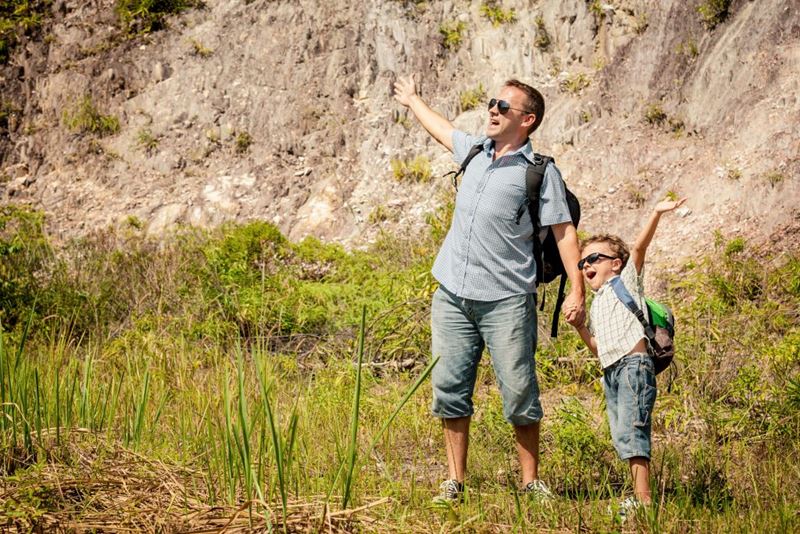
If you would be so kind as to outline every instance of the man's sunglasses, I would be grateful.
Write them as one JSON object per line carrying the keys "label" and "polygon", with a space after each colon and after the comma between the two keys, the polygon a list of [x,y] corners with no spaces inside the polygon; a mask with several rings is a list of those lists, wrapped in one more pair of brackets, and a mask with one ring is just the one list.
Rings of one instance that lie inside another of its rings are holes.
{"label": "man's sunglasses", "polygon": [[525,113],[529,114],[532,112],[525,110],[521,109],[512,107],[509,102],[503,100],[499,100],[493,97],[488,103],[488,111],[497,106],[499,114],[505,114],[511,109]]}
{"label": "man's sunglasses", "polygon": [[595,252],[581,259],[578,263],[578,269],[581,270],[587,265],[592,265],[597,262],[601,259],[617,259],[617,256],[611,256],[607,255],[597,252]]}

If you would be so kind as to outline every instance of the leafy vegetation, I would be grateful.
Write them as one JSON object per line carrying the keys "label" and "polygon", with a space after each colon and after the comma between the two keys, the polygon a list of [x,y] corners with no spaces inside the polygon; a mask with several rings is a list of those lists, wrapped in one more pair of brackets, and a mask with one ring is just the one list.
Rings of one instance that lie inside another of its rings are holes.
{"label": "leafy vegetation", "polygon": [[499,0],[486,0],[481,4],[480,9],[481,14],[485,17],[496,27],[508,23],[514,23],[517,19],[516,12],[512,9],[503,9]]}
{"label": "leafy vegetation", "polygon": [[728,17],[731,0],[705,0],[695,7],[701,18],[701,20],[708,30],[713,30],[716,26],[725,21]]}
{"label": "leafy vegetation", "polygon": [[487,94],[485,88],[481,82],[478,87],[461,92],[459,95],[460,106],[462,111],[467,111],[475,108],[484,103]]}
{"label": "leafy vegetation", "polygon": [[663,110],[660,104],[656,103],[651,103],[646,106],[644,113],[644,119],[648,124],[658,126],[662,125],[667,119],[667,114]]}
{"label": "leafy vegetation", "polygon": [[131,33],[148,33],[164,28],[166,24],[166,18],[170,15],[177,14],[191,8],[196,8],[204,6],[202,0],[117,0],[116,11],[124,28]]}
{"label": "leafy vegetation", "polygon": [[551,39],[549,34],[546,28],[543,17],[540,15],[536,17],[535,22],[537,29],[537,35],[534,41],[534,45],[539,49],[545,52],[549,47],[551,43]]}
{"label": "leafy vegetation", "polygon": [[694,38],[690,37],[688,40],[680,42],[676,47],[676,53],[686,56],[692,59],[696,58],[699,54],[698,46]]}
{"label": "leafy vegetation", "polygon": [[466,23],[459,21],[449,21],[440,25],[439,32],[443,39],[442,45],[449,50],[456,50],[462,43],[466,29]]}
{"label": "leafy vegetation", "polygon": [[244,154],[248,152],[251,145],[253,141],[249,133],[245,131],[240,132],[236,135],[235,142],[236,152],[239,154]]}
{"label": "leafy vegetation", "polygon": [[29,32],[41,26],[42,22],[47,15],[52,0],[5,0],[0,5],[0,64],[5,64],[8,60],[12,49],[17,44],[19,32]]}
{"label": "leafy vegetation", "polygon": [[[542,323],[537,365],[546,411],[542,437],[542,475],[559,496],[549,507],[538,506],[514,492],[518,479],[512,430],[502,417],[502,404],[487,356],[478,369],[467,503],[444,511],[427,505],[443,471],[444,452],[438,422],[429,416],[430,390],[422,384],[430,370],[428,312],[434,284],[428,269],[449,225],[450,202],[429,216],[429,232],[407,239],[385,235],[369,250],[351,252],[310,239],[292,244],[273,226],[261,221],[209,231],[184,227],[158,243],[145,235],[140,220],[99,232],[54,251],[45,234],[42,213],[6,205],[0,214],[0,467],[6,498],[0,508],[0,524],[31,532],[57,516],[74,524],[113,510],[114,519],[132,515],[138,507],[107,506],[133,485],[108,484],[118,476],[137,482],[144,472],[157,472],[165,480],[192,478],[173,495],[161,484],[147,483],[147,494],[165,491],[165,504],[179,498],[179,513],[170,505],[158,510],[178,522],[209,515],[211,507],[246,528],[288,530],[301,524],[298,509],[320,503],[301,525],[312,532],[321,521],[334,523],[343,507],[369,507],[368,520],[348,512],[349,528],[381,532],[484,530],[620,531],[605,509],[627,491],[627,466],[615,457],[603,411],[599,365],[568,327],[553,341]],[[719,234],[707,258],[700,254],[666,278],[663,299],[676,312],[678,374],[659,374],[659,394],[654,415],[653,491],[659,507],[634,528],[638,531],[797,531],[800,526],[800,449],[800,250],[760,250],[741,237],[726,238]],[[140,517],[126,529],[141,530],[159,519]],[[548,298],[541,317],[548,317],[555,299]]]}
{"label": "leafy vegetation", "polygon": [[69,109],[65,110],[62,115],[62,120],[69,130],[81,133],[86,133],[96,135],[100,137],[113,134],[119,131],[120,126],[118,118],[112,115],[106,115],[101,113],[95,106],[90,95],[86,95]]}
{"label": "leafy vegetation", "polygon": [[137,134],[136,142],[137,146],[145,151],[149,155],[153,153],[158,148],[159,140],[148,128],[141,128]]}
{"label": "leafy vegetation", "polygon": [[409,161],[398,159],[392,159],[391,164],[392,172],[395,179],[399,181],[409,181],[426,183],[430,181],[432,177],[432,170],[429,159],[424,156],[418,156]]}
{"label": "leafy vegetation", "polygon": [[206,46],[201,42],[196,39],[191,39],[192,50],[193,54],[202,58],[207,58],[213,55],[214,51]]}
{"label": "leafy vegetation", "polygon": [[587,87],[591,84],[590,78],[585,73],[576,73],[568,76],[560,82],[560,86],[559,87],[561,91],[573,94],[577,94]]}

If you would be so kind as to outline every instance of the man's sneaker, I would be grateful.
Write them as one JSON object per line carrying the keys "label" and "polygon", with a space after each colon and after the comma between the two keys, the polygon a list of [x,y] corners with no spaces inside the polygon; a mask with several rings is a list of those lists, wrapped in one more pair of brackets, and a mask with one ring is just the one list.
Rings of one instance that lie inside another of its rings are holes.
{"label": "man's sneaker", "polygon": [[433,504],[453,504],[461,502],[463,500],[464,488],[463,484],[454,479],[448,479],[440,484],[440,493],[433,500]]}
{"label": "man's sneaker", "polygon": [[622,524],[629,519],[634,517],[640,509],[644,506],[642,502],[633,497],[628,497],[619,504],[616,516]]}
{"label": "man's sneaker", "polygon": [[532,498],[537,501],[543,502],[551,500],[555,497],[551,491],[542,480],[537,479],[530,482],[522,489],[522,493]]}

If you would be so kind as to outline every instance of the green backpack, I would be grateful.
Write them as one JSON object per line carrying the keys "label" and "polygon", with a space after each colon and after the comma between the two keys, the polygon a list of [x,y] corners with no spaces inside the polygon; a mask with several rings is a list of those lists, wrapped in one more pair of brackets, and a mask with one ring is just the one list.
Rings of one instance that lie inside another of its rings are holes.
{"label": "green backpack", "polygon": [[647,318],[640,309],[623,283],[619,276],[610,279],[611,285],[616,295],[631,312],[635,315],[642,325],[650,345],[650,353],[654,362],[655,373],[657,374],[668,368],[674,359],[674,329],[675,321],[674,316],[670,308],[659,302],[646,298]]}

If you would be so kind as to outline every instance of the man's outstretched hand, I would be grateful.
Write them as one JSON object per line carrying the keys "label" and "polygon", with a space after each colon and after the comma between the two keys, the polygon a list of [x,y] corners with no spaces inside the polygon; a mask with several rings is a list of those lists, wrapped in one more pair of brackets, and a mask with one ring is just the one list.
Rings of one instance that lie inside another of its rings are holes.
{"label": "man's outstretched hand", "polygon": [[394,98],[401,104],[406,107],[409,107],[411,103],[411,98],[417,95],[416,84],[412,75],[405,77],[399,77],[397,81],[394,84]]}

